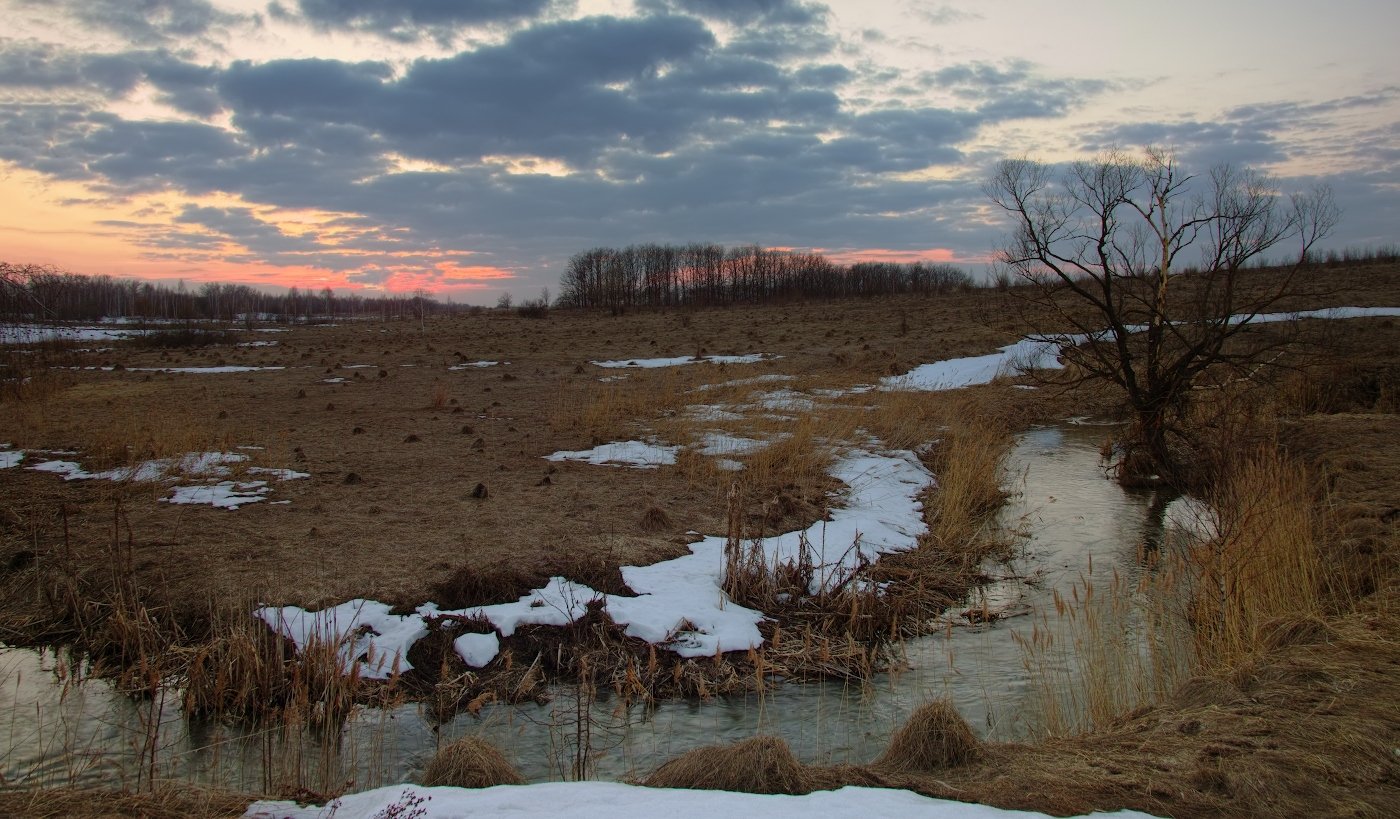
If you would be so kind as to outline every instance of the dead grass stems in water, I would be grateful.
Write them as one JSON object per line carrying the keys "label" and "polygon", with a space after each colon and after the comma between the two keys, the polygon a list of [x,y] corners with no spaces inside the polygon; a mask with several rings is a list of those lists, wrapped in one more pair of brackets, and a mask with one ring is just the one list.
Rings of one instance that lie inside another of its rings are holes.
{"label": "dead grass stems in water", "polygon": [[1142,558],[1140,575],[1134,580],[1118,574],[1095,576],[1091,567],[1068,595],[1055,594],[1055,612],[1043,614],[1028,635],[1014,635],[1023,650],[1023,662],[1034,679],[1040,732],[1060,736],[1103,727],[1136,708],[1163,701],[1194,676],[1226,677],[1297,634],[1327,629],[1323,616],[1341,612],[1325,605],[1330,576],[1320,562],[1318,540],[1322,531],[1316,485],[1301,465],[1288,459],[1274,447],[1261,447],[1238,462],[1220,481],[1209,506],[1177,517],[1187,524]]}

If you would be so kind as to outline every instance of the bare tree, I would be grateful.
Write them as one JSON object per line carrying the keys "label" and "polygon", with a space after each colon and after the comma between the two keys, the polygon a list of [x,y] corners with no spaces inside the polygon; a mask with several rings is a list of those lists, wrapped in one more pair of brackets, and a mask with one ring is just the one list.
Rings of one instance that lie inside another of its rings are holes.
{"label": "bare tree", "polygon": [[[1329,188],[1283,197],[1269,176],[1221,165],[1202,177],[1185,173],[1172,152],[1149,148],[1138,158],[1114,150],[1056,171],[1052,166],[1026,159],[1003,160],[983,187],[987,196],[1013,219],[1014,230],[996,260],[1028,283],[1038,330],[1072,326],[1083,343],[1064,346],[1065,358],[1085,378],[1107,381],[1121,390],[1134,419],[1118,466],[1123,479],[1174,478],[1180,465],[1172,458],[1172,440],[1193,388],[1207,371],[1253,376],[1266,358],[1268,345],[1240,343],[1251,321],[1299,293],[1313,246],[1333,228],[1339,215]],[[1266,254],[1287,250],[1287,262],[1267,273],[1246,271],[1266,261]]]}

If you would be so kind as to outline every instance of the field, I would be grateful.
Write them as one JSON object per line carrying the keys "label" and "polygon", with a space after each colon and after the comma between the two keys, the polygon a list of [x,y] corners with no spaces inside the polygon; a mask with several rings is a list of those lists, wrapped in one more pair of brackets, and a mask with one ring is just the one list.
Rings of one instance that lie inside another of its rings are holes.
{"label": "field", "polygon": [[[1089,385],[1061,386],[1014,372],[983,386],[932,392],[868,389],[925,363],[988,354],[1019,339],[1029,320],[1015,292],[976,291],[951,295],[623,314],[555,310],[540,318],[491,309],[411,321],[364,321],[248,331],[217,345],[160,347],[138,341],[49,343],[31,356],[61,369],[33,368],[23,396],[0,402],[0,440],[25,458],[1,472],[0,641],[26,645],[90,640],[96,611],[113,620],[121,599],[159,635],[151,645],[182,657],[212,639],[228,612],[269,605],[318,609],[365,597],[405,614],[429,600],[449,610],[513,601],[559,576],[611,595],[630,594],[621,569],[680,558],[703,536],[726,536],[734,543],[808,527],[841,506],[844,491],[828,472],[842,452],[858,446],[917,451],[940,482],[920,489],[925,525],[913,555],[881,559],[869,576],[916,590],[881,603],[906,607],[862,633],[862,662],[825,660],[734,653],[731,672],[668,688],[653,678],[638,685],[637,696],[693,695],[711,686],[764,684],[764,663],[784,663],[785,676],[870,673],[881,664],[870,648],[913,631],[977,582],[981,558],[1005,544],[982,526],[1000,488],[994,465],[1010,433],[1033,424],[1117,411],[1112,393]],[[1319,481],[1310,497],[1325,517],[1323,602],[1301,614],[1322,628],[1212,667],[1216,682],[1116,717],[1093,733],[1032,746],[997,747],[953,769],[925,772],[813,772],[813,783],[887,784],[994,804],[1070,811],[1127,806],[1160,812],[1251,814],[1277,777],[1301,765],[1310,783],[1275,790],[1279,807],[1367,815],[1395,795],[1400,731],[1393,677],[1373,670],[1395,665],[1395,498],[1400,495],[1396,416],[1400,337],[1394,318],[1303,323],[1306,350],[1262,398],[1244,389],[1206,402],[1198,423],[1201,459],[1227,462],[1264,443],[1296,460]],[[1369,265],[1322,270],[1336,282],[1325,298],[1289,307],[1400,306],[1400,267]],[[547,457],[629,440],[683,447],[655,469]],[[174,484],[205,484],[264,481],[238,509],[169,502]],[[52,459],[76,463],[89,474],[132,467],[165,458],[169,479],[76,479],[27,467]],[[832,625],[863,603],[845,598],[821,611],[787,610],[779,623],[834,638],[856,627]],[[145,638],[115,635],[109,622],[102,645],[115,674],[142,654]],[[412,659],[445,672],[417,680],[412,696],[440,696],[448,662],[442,645]],[[207,451],[247,456],[221,465],[229,473],[181,474],[180,456]],[[511,646],[519,663],[568,639],[532,632]],[[788,600],[788,587],[744,589],[748,603]],[[644,658],[645,650],[618,637],[613,661]],[[454,692],[444,708],[466,707],[480,687]],[[549,670],[560,680],[577,679],[578,667],[558,661]],[[640,366],[650,359],[707,359],[671,366]]]}

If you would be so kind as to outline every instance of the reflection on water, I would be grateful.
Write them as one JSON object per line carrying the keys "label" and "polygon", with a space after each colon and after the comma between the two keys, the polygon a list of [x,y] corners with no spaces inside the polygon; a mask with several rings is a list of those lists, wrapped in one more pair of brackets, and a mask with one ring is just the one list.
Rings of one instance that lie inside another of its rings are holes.
{"label": "reflection on water", "polygon": [[[440,744],[468,732],[482,734],[507,752],[531,781],[567,779],[576,762],[579,728],[588,728],[588,769],[593,778],[616,779],[645,774],[666,759],[691,748],[767,734],[783,737],[804,762],[870,761],[916,705],[935,697],[948,697],[976,730],[993,739],[1024,737],[1031,682],[1011,632],[1030,630],[1035,617],[1019,616],[979,625],[962,624],[907,644],[908,669],[882,676],[867,689],[836,683],[783,686],[766,694],[711,702],[668,702],[651,709],[621,709],[605,699],[584,706],[590,718],[581,723],[574,690],[563,687],[547,706],[491,706],[436,729],[412,706],[364,712],[338,737],[316,737],[300,731],[286,741],[280,728],[255,733],[182,719],[174,694],[165,701],[131,701],[100,681],[67,686],[56,683],[54,654],[0,648],[0,733],[5,743],[0,763],[0,785],[93,783],[137,785],[147,777],[186,779],[241,790],[268,791],[286,782],[341,784],[352,781],[357,789],[415,778]],[[1064,592],[1092,568],[1133,575],[1143,546],[1153,548],[1160,536],[1164,499],[1151,492],[1129,493],[1105,477],[1098,454],[1105,430],[1073,425],[1033,430],[1020,436],[1007,462],[1010,487],[1016,493],[1001,514],[1004,526],[1027,533],[1022,555],[990,572],[1005,579],[980,593],[992,604],[1022,611],[1051,609],[1056,588]]]}

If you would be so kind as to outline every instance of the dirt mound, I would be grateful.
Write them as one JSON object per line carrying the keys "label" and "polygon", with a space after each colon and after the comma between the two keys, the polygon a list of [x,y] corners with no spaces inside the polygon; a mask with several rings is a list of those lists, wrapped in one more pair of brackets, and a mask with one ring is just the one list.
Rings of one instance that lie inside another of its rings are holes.
{"label": "dirt mound", "polygon": [[894,733],[886,750],[873,765],[879,767],[905,771],[934,771],[976,760],[982,756],[982,743],[952,705],[947,700],[938,700],[924,704],[916,709],[905,724]]}
{"label": "dirt mound", "polygon": [[658,768],[642,784],[652,787],[721,790],[766,794],[805,794],[817,789],[816,780],[803,764],[798,761],[784,741],[775,737],[759,736],[730,745],[704,747],[687,752]]}
{"label": "dirt mound", "polygon": [[461,738],[439,751],[426,768],[422,783],[426,786],[446,786],[468,788],[481,788],[499,785],[526,785],[525,780],[514,766],[507,761],[500,751],[483,739],[468,735]]}

